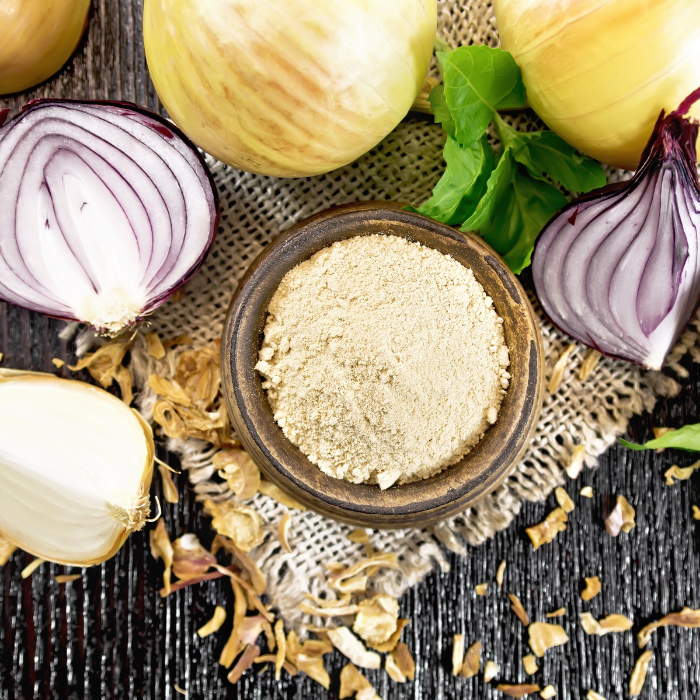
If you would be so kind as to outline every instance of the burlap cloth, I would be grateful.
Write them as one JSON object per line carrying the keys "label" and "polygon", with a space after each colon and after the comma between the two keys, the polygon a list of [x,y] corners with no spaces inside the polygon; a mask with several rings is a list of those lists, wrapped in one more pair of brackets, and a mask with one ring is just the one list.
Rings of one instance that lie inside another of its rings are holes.
{"label": "burlap cloth", "polygon": [[[167,339],[185,332],[200,346],[219,338],[228,305],[239,278],[264,246],[300,219],[332,206],[359,200],[400,201],[420,204],[426,200],[445,167],[441,157],[444,136],[440,127],[425,120],[407,120],[367,155],[344,168],[319,177],[296,179],[278,179],[241,172],[209,158],[209,164],[219,190],[222,208],[221,227],[213,249],[201,270],[189,284],[182,301],[166,303],[151,319],[152,328]],[[436,563],[444,569],[448,568],[443,548],[466,555],[467,545],[478,545],[509,525],[525,500],[540,501],[566,478],[561,468],[569,463],[575,445],[585,445],[586,466],[595,467],[596,459],[625,430],[630,416],[652,408],[656,393],[673,394],[680,388],[671,376],[648,372],[623,362],[603,359],[583,384],[578,379],[578,370],[587,350],[581,346],[572,354],[561,387],[547,398],[532,445],[511,477],[492,494],[460,515],[428,530],[378,531],[369,536],[376,550],[395,552],[402,569],[378,575],[375,587],[397,596],[422,579]],[[268,578],[270,601],[290,625],[301,622],[297,607],[306,591],[316,594],[324,587],[327,571],[322,563],[332,561],[350,563],[363,556],[363,547],[348,540],[349,527],[312,512],[293,511],[290,541],[292,553],[283,552],[275,535],[277,522],[286,509],[260,493],[252,503],[265,519],[270,535],[252,555]],[[454,47],[472,43],[499,45],[492,6],[483,0],[439,0],[438,35]],[[218,500],[233,497],[209,462],[214,450],[207,444],[192,441],[171,441],[196,492]],[[544,320],[537,305],[549,373],[569,339]],[[684,335],[667,365],[682,375],[678,360],[688,349],[696,355],[697,327],[691,327]],[[169,372],[144,354],[134,365],[142,379],[149,371]],[[536,123],[526,114],[515,119],[521,129]],[[141,409],[148,415],[152,397],[146,393],[141,396]],[[612,180],[621,174],[610,172]]]}

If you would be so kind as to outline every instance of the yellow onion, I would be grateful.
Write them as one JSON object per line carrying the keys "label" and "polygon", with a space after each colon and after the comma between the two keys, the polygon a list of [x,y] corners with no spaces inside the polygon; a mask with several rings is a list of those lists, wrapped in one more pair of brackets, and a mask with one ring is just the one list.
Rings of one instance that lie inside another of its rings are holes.
{"label": "yellow onion", "polygon": [[104,390],[81,382],[57,378],[53,375],[0,369],[0,535],[18,547],[42,559],[70,565],[87,566],[102,562],[115,554],[131,532],[142,528],[149,514],[149,491],[153,468],[154,446],[151,429],[138,413]]}
{"label": "yellow onion", "polygon": [[90,0],[1,0],[0,5],[0,22],[2,38],[0,42],[0,94],[6,94],[25,90],[47,79],[59,70],[75,50],[86,26]]}
{"label": "yellow onion", "polygon": [[175,122],[196,144],[220,160],[243,170],[276,176],[303,176],[323,173],[351,162],[385,137],[408,112],[422,85],[431,58],[437,18],[437,0],[191,0],[146,0],[144,8],[144,41],[149,70],[160,99]]}
{"label": "yellow onion", "polygon": [[[530,105],[551,129],[582,152],[608,164],[629,169],[636,167],[661,110],[672,112],[683,99],[700,85],[700,1],[690,0],[495,0],[494,5],[502,47],[511,52],[521,69]],[[700,116],[697,105],[691,115]]]}

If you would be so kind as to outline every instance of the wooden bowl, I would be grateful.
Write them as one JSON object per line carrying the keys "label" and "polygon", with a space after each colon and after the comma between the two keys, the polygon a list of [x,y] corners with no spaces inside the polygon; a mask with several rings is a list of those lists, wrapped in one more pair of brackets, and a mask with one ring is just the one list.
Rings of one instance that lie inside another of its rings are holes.
{"label": "wooden bowl", "polygon": [[[423,216],[405,211],[400,206],[384,203],[362,203],[331,209],[301,222],[269,244],[253,262],[235,291],[224,327],[222,349],[223,387],[231,421],[242,443],[266,478],[309,508],[339,521],[375,528],[401,528],[427,525],[462,512],[499,486],[513,470],[530,441],[542,407],[545,372],[542,343],[537,320],[523,289],[498,255],[478,236],[465,235]],[[483,439],[458,463],[427,479],[382,490],[377,485],[355,484],[326,475],[289,441],[275,421],[256,366],[269,303],[286,272],[333,242],[362,234],[390,234],[421,243],[451,256],[473,270],[475,276],[493,300],[496,311],[503,319],[503,330],[510,353],[510,372],[512,379],[495,424],[488,429]]]}

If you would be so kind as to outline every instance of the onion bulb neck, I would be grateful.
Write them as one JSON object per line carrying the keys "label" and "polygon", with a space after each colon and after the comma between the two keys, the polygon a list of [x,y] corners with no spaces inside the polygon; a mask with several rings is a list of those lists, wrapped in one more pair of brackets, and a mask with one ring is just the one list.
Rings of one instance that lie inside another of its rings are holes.
{"label": "onion bulb neck", "polygon": [[692,182],[696,190],[700,191],[700,185],[696,166],[697,158],[696,146],[699,129],[698,121],[686,117],[692,106],[700,100],[700,87],[682,101],[678,108],[667,115],[662,111],[657,120],[651,137],[642,154],[638,171],[648,167],[658,166],[663,162],[672,162],[676,163],[680,172]]}
{"label": "onion bulb neck", "polygon": [[148,495],[142,488],[141,492],[136,495],[125,493],[119,494],[115,494],[107,504],[108,509],[113,518],[119,522],[129,533],[141,530],[145,525],[150,515],[150,500]]}

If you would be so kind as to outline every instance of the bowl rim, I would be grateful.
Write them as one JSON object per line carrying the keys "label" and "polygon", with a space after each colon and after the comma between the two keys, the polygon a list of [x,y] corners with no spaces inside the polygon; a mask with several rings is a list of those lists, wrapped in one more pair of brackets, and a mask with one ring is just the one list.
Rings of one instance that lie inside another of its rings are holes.
{"label": "bowl rim", "polygon": [[[221,357],[224,395],[233,427],[246,450],[268,479],[308,507],[336,519],[382,527],[397,527],[434,522],[466,508],[501,484],[511,473],[528,444],[541,409],[544,392],[543,350],[538,323],[524,290],[499,256],[479,237],[457,231],[394,203],[369,202],[337,206],[301,221],[267,245],[253,261],[239,283],[231,301],[222,336]],[[495,425],[490,427],[481,441],[461,461],[426,479],[380,490],[377,485],[352,483],[323,474],[284,434],[274,419],[262,385],[262,377],[254,368],[270,300],[285,273],[334,241],[356,236],[361,228],[366,234],[379,233],[398,235],[450,254],[471,269],[489,295],[495,292],[494,283],[508,303],[493,301],[504,322],[504,331],[511,356],[509,371],[514,367],[514,349],[521,355],[524,373],[516,379],[515,371]],[[526,348],[516,344],[515,327],[523,331]],[[485,460],[485,451],[499,444],[495,457]],[[507,406],[512,406],[513,420],[506,426]]]}

